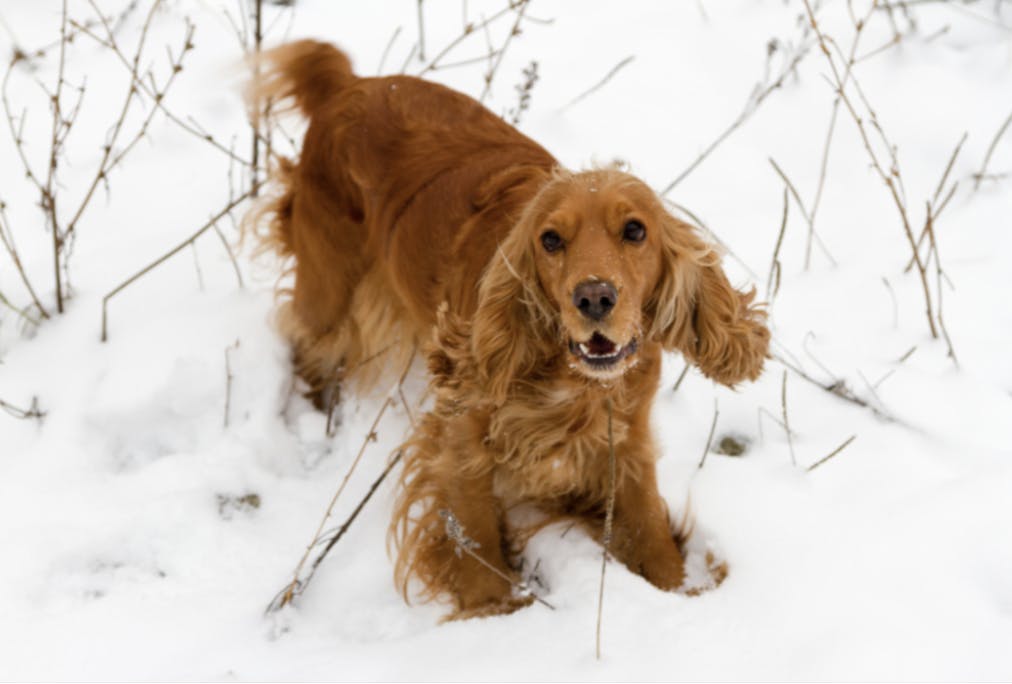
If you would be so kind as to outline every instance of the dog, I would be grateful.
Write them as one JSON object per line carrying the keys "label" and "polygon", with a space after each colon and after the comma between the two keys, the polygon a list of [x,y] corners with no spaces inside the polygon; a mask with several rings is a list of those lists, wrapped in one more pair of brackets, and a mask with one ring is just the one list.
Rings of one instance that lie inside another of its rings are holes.
{"label": "dog", "polygon": [[545,149],[468,96],[410,76],[357,77],[346,54],[326,42],[299,41],[265,53],[254,95],[261,102],[290,102],[309,120],[299,159],[282,163],[276,173],[278,195],[260,209],[266,244],[294,265],[294,286],[278,310],[279,325],[293,346],[294,363],[318,405],[326,405],[339,385],[368,389],[386,368],[399,368],[419,347],[425,350],[435,401],[407,442],[390,535],[396,555],[395,579],[404,595],[449,602],[452,619],[509,612],[530,602],[531,596],[515,591],[516,561],[524,536],[510,521],[510,510],[531,505],[549,518],[574,517],[597,539],[602,539],[608,499],[613,496],[612,555],[662,590],[677,590],[685,578],[683,555],[657,484],[649,413],[659,383],[662,351],[678,351],[706,376],[729,387],[759,377],[770,344],[764,308],[728,282],[716,249],[670,213],[646,183],[616,168],[566,171]]}

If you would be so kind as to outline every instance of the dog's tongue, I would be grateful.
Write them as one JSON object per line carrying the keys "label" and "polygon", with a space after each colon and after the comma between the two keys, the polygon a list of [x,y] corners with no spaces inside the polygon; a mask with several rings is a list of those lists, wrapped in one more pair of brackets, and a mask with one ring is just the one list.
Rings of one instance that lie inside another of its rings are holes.
{"label": "dog's tongue", "polygon": [[600,356],[613,354],[616,349],[615,344],[599,333],[595,332],[587,344],[591,354]]}

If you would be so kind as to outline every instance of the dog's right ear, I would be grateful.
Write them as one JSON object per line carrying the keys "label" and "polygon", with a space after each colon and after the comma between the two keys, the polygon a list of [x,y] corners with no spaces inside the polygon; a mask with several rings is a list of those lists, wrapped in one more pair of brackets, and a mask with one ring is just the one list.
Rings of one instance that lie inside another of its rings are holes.
{"label": "dog's right ear", "polygon": [[544,294],[538,280],[534,258],[532,237],[522,220],[499,247],[492,258],[479,286],[478,304],[471,329],[471,349],[477,368],[479,381],[493,404],[500,405],[505,401],[514,380],[526,376],[536,369],[540,360],[549,355],[552,324],[551,306]]}

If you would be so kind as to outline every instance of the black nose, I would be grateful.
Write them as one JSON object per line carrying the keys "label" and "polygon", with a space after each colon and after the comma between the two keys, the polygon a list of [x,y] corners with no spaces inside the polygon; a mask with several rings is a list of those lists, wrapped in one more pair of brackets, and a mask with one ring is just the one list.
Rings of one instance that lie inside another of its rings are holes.
{"label": "black nose", "polygon": [[597,321],[605,317],[614,307],[617,301],[617,292],[614,286],[605,281],[590,281],[579,284],[575,289],[573,295],[573,303],[585,317]]}

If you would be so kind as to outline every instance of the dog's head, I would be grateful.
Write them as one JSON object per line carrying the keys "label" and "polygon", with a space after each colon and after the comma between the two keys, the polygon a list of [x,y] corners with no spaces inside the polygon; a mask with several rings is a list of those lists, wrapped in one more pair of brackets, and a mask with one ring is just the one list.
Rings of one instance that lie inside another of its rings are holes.
{"label": "dog's head", "polygon": [[536,372],[546,359],[567,355],[570,368],[587,377],[605,380],[618,378],[636,363],[643,344],[658,342],[667,350],[679,350],[707,376],[728,385],[759,376],[769,340],[763,311],[750,306],[755,292],[741,293],[731,287],[719,264],[720,256],[687,225],[670,215],[652,190],[632,175],[609,169],[579,173],[557,172],[546,182],[495,255],[481,283],[472,336],[473,353],[494,401],[504,400],[511,380]]}

